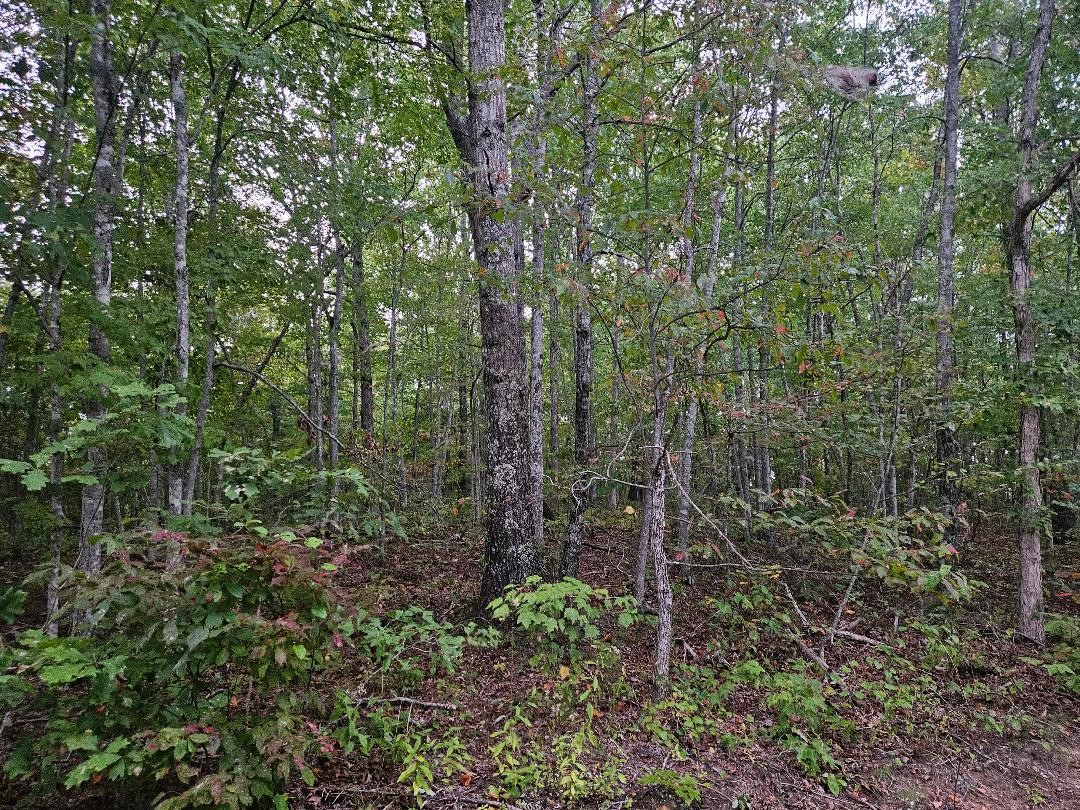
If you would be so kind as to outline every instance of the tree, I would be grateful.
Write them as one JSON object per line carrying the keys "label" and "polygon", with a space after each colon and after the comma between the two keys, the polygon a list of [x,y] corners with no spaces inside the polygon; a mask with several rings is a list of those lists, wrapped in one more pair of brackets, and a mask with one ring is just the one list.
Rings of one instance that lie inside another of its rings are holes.
{"label": "tree", "polygon": [[1012,215],[1003,230],[1005,251],[1009,267],[1016,350],[1022,394],[1018,440],[1018,460],[1022,477],[1019,537],[1020,553],[1020,592],[1018,633],[1039,645],[1045,642],[1042,567],[1042,490],[1038,463],[1040,450],[1040,429],[1039,384],[1036,371],[1037,325],[1031,299],[1031,289],[1034,274],[1030,255],[1034,213],[1063,185],[1080,164],[1080,149],[1061,164],[1039,192],[1035,192],[1033,175],[1036,169],[1039,83],[1046,61],[1055,13],[1054,0],[1040,0],[1037,21],[1020,101],[1019,150],[1020,163]]}
{"label": "tree", "polygon": [[504,587],[541,571],[529,502],[528,429],[522,317],[516,300],[519,275],[514,256],[515,231],[521,223],[508,209],[510,202],[510,170],[505,81],[499,73],[505,62],[505,8],[501,0],[471,0],[466,7],[469,71],[468,115],[464,118],[448,99],[443,105],[448,125],[470,181],[469,219],[478,271],[482,368],[487,430],[486,544],[480,599],[482,606],[501,593]]}

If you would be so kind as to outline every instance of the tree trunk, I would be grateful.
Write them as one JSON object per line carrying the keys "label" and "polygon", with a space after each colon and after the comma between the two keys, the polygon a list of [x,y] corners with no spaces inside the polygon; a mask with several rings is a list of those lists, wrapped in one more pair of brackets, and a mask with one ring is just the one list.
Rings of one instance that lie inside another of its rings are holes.
{"label": "tree trunk", "polygon": [[[620,350],[621,332],[618,319],[611,327],[612,365],[611,394],[611,409],[609,419],[609,428],[608,443],[613,449],[617,446],[619,423],[620,389]],[[612,484],[609,496],[609,507],[613,510],[618,510],[620,486]]]}
{"label": "tree trunk", "polygon": [[[354,354],[354,371],[353,422],[358,424],[364,435],[365,440],[369,440],[373,431],[373,403],[371,345],[364,263],[363,243],[357,238],[352,245],[353,283],[353,325],[355,341]],[[359,403],[359,412],[357,415],[357,399]]]}
{"label": "tree trunk", "polygon": [[443,109],[462,160],[471,171],[473,198],[469,212],[475,256],[479,266],[479,289],[482,371],[487,428],[486,544],[480,599],[482,607],[509,585],[541,572],[529,505],[528,434],[524,338],[517,294],[518,280],[514,254],[514,232],[521,224],[506,217],[493,216],[509,201],[510,179],[507,136],[506,87],[500,71],[505,63],[505,5],[503,0],[470,0],[466,8],[471,83],[467,123],[448,103]]}
{"label": "tree trunk", "polygon": [[[99,363],[106,364],[110,361],[110,342],[103,326],[111,301],[114,199],[118,190],[115,160],[116,83],[109,37],[111,0],[91,0],[91,10],[94,20],[90,31],[91,48],[90,71],[95,123],[95,158],[93,166],[94,200],[93,226],[94,242],[91,266],[91,294],[96,308],[89,329],[89,350]],[[102,533],[105,495],[106,452],[103,447],[93,446],[87,450],[88,473],[96,479],[95,483],[85,485],[82,492],[78,558],[75,567],[88,575],[98,574],[101,563],[101,550],[96,538]],[[105,391],[103,387],[96,396],[91,394],[84,406],[89,421],[99,421],[105,416]],[[74,619],[76,624],[84,623],[89,618],[85,615]]]}
{"label": "tree trunk", "polygon": [[[180,400],[176,407],[176,415],[186,417],[190,360],[190,320],[188,259],[187,254],[189,159],[187,109],[183,78],[183,57],[178,51],[172,53],[170,60],[171,91],[175,122],[176,184],[174,202],[174,260],[176,327],[176,346],[174,384]],[[168,508],[171,515],[182,515],[185,463],[178,461],[170,465],[168,485]],[[178,562],[175,548],[167,552],[167,564],[171,567]]]}
{"label": "tree trunk", "polygon": [[1042,497],[1038,460],[1040,441],[1040,412],[1033,400],[1039,391],[1036,373],[1036,331],[1035,316],[1029,295],[1033,275],[1030,260],[1030,246],[1034,213],[1040,202],[1034,195],[1031,176],[1038,146],[1036,139],[1038,86],[1050,43],[1055,0],[1040,0],[1038,22],[1020,102],[1021,116],[1019,143],[1020,165],[1013,218],[1005,230],[1005,250],[1010,270],[1018,371],[1022,387],[1020,415],[1018,460],[1022,474],[1021,511],[1019,532],[1020,562],[1019,634],[1039,644],[1045,643],[1042,583],[1041,548],[1041,519]]}
{"label": "tree trunk", "polygon": [[[693,287],[696,264],[696,246],[691,234],[695,221],[696,193],[700,175],[700,145],[702,130],[702,103],[698,83],[703,79],[696,65],[692,79],[694,96],[688,177],[684,195],[680,241],[683,261],[682,283],[689,288]],[[687,396],[687,405],[683,422],[683,443],[678,472],[680,491],[676,528],[678,557],[681,561],[681,575],[684,582],[689,582],[691,577],[689,553],[689,538],[691,523],[689,506],[693,476],[692,471],[694,445],[696,437],[698,410],[698,398],[692,385]],[[700,373],[704,357],[696,355],[693,360],[696,378]],[[711,290],[704,306],[710,306]]]}
{"label": "tree trunk", "polygon": [[[215,378],[214,369],[216,358],[216,275],[212,270],[206,286],[204,323],[206,342],[204,353],[204,371],[195,421],[192,448],[188,460],[184,489],[184,513],[190,515],[192,511],[205,427],[208,418]],[[210,164],[208,198],[208,232],[216,239],[221,185],[221,165],[227,145],[224,135],[224,123],[228,103],[239,82],[239,66],[234,66],[224,99],[216,114],[214,146]]]}
{"label": "tree trunk", "polygon": [[[531,306],[530,344],[529,417],[529,462],[532,522],[537,547],[542,549],[545,529],[544,518],[543,398],[543,295],[537,294]],[[539,86],[531,120],[530,144],[533,184],[546,178],[547,124],[547,102],[552,90],[551,51],[559,34],[557,26],[550,39],[545,35],[546,13],[546,0],[534,0],[535,69]],[[532,187],[532,266],[533,282],[541,291],[544,287],[545,271],[545,244],[547,229],[547,209]]]}
{"label": "tree trunk", "polygon": [[[52,522],[50,529],[50,545],[51,567],[46,596],[46,634],[55,638],[59,633],[59,621],[62,550],[64,534],[67,521],[63,499],[63,453],[54,453],[49,460],[49,503]],[[74,138],[74,127],[66,107],[71,86],[75,47],[69,36],[57,37],[61,58],[56,108],[57,122],[53,133],[63,138],[62,159],[52,165],[48,174],[49,210],[55,214],[66,194],[67,167]],[[62,254],[54,245],[50,253],[52,273],[46,298],[46,328],[48,352],[53,358],[57,358],[62,347],[61,318],[62,292],[66,263]],[[54,377],[49,386],[49,418],[47,426],[47,440],[50,445],[59,440],[63,427],[62,399],[59,381]]]}
{"label": "tree trunk", "polygon": [[935,381],[939,410],[935,433],[937,472],[937,487],[943,511],[947,518],[946,541],[951,543],[955,537],[955,518],[958,490],[955,431],[951,421],[954,362],[952,323],[955,308],[953,227],[955,214],[958,147],[958,129],[962,0],[949,0],[948,19],[947,71],[943,105],[944,160],[941,211],[941,227],[938,252],[938,283],[936,313],[936,374]]}
{"label": "tree trunk", "polygon": [[588,35],[586,39],[583,66],[583,101],[581,130],[583,147],[582,182],[577,201],[578,225],[576,234],[578,274],[583,300],[577,304],[574,316],[574,368],[575,390],[574,429],[574,459],[577,470],[575,479],[571,485],[568,523],[560,570],[563,576],[577,577],[585,514],[592,496],[591,474],[585,470],[594,452],[594,440],[592,390],[594,371],[593,333],[588,298],[592,285],[594,248],[592,227],[599,123],[598,100],[600,78],[598,72],[598,51],[601,33],[600,0],[591,0]]}
{"label": "tree trunk", "polygon": [[[339,339],[345,292],[345,247],[337,227],[331,218],[330,225],[333,237],[335,266],[335,280],[328,334],[328,397],[327,408],[329,417],[327,427],[331,437],[328,446],[328,462],[330,470],[336,470],[338,463],[339,448],[337,438],[340,431],[340,370]],[[340,181],[337,174],[338,148],[336,125],[331,111],[330,122],[332,183],[336,192]],[[336,498],[338,491],[338,479],[334,478],[331,485],[331,497]]]}
{"label": "tree trunk", "polygon": [[559,379],[560,347],[558,329],[559,310],[557,297],[553,292],[549,299],[549,315],[547,320],[548,344],[549,388],[548,457],[548,467],[554,472],[559,470],[559,418],[560,414]]}

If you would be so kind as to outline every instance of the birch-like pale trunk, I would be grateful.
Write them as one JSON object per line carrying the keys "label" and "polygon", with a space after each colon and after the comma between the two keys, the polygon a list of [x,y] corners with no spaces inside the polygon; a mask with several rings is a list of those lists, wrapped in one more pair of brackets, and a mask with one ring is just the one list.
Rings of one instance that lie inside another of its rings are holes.
{"label": "birch-like pale trunk", "polygon": [[951,543],[956,535],[954,525],[958,494],[956,460],[957,451],[955,429],[952,423],[952,393],[954,373],[953,316],[955,310],[954,261],[954,228],[958,151],[958,134],[962,0],[949,0],[948,19],[947,66],[943,105],[944,164],[941,203],[941,226],[938,250],[938,281],[935,317],[936,345],[936,364],[935,385],[939,408],[935,433],[937,487],[943,513],[947,516],[946,540]]}
{"label": "birch-like pale trunk", "polygon": [[[174,199],[174,263],[176,338],[174,384],[180,399],[176,407],[177,416],[186,417],[190,359],[190,324],[189,275],[187,245],[189,206],[189,154],[187,106],[183,78],[183,56],[175,50],[170,56],[170,77],[175,133],[176,181]],[[169,469],[167,502],[169,513],[175,516],[182,515],[186,463],[177,460]],[[178,562],[175,549],[167,551],[167,566],[173,566]]]}
{"label": "birch-like pale trunk", "polygon": [[[111,300],[115,196],[117,192],[116,141],[116,84],[109,36],[111,21],[111,0],[91,0],[90,59],[90,74],[95,123],[95,157],[92,170],[94,203],[93,224],[94,247],[92,251],[90,281],[95,313],[90,322],[88,343],[90,352],[99,363],[106,364],[110,361],[110,343],[102,322],[107,316]],[[103,528],[105,494],[106,450],[99,445],[87,449],[87,472],[96,479],[94,483],[84,485],[81,497],[81,512],[77,569],[91,576],[99,572],[101,564],[101,549],[97,539]],[[100,421],[105,415],[105,391],[101,390],[88,398],[84,408],[88,421]],[[87,615],[73,618],[77,625],[89,620]]]}

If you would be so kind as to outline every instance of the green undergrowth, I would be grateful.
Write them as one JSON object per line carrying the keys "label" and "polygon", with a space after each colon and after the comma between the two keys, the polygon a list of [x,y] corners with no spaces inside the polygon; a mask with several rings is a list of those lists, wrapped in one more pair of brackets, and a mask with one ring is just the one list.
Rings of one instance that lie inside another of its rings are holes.
{"label": "green undergrowth", "polygon": [[[814,665],[795,642],[815,645],[827,628],[802,628],[772,571],[733,577],[708,602],[708,622],[674,668],[669,695],[655,700],[650,679],[652,623],[632,599],[573,578],[548,583],[535,578],[508,590],[490,605],[488,623],[449,621],[418,605],[380,608],[390,590],[374,573],[354,582],[363,567],[348,548],[295,532],[249,530],[205,538],[174,531],[109,539],[108,567],[94,582],[65,571],[66,614],[60,639],[32,629],[8,635],[0,652],[0,701],[7,716],[47,718],[26,726],[5,752],[5,776],[33,805],[55,791],[114,790],[153,796],[154,807],[284,807],[307,786],[323,784],[359,768],[376,775],[400,804],[422,806],[442,790],[465,790],[507,803],[555,798],[567,806],[663,804],[702,808],[742,752],[778,757],[832,795],[860,785],[859,757],[899,746],[953,746],[966,734],[1023,735],[1051,745],[1027,698],[1032,689],[1076,690],[1078,630],[1075,621],[1061,615],[1050,622],[1050,644],[1037,656],[1009,656],[955,619],[948,603],[930,603],[876,644],[862,644],[845,655],[830,647],[828,671]],[[13,588],[0,593],[0,620],[16,620],[24,594]],[[166,546],[183,551],[181,566],[168,571],[159,560]],[[92,608],[90,624],[67,629],[82,607]],[[339,583],[346,568],[354,579],[347,590]]]}

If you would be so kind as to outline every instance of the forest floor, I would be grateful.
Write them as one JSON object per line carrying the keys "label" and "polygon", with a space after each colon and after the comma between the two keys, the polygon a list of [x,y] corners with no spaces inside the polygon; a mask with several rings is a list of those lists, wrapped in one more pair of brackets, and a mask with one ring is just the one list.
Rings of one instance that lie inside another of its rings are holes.
{"label": "forest floor", "polygon": [[[1046,669],[1077,653],[1053,640],[1042,650],[1012,639],[1016,543],[1002,533],[982,529],[961,549],[956,566],[982,587],[962,606],[862,581],[843,610],[839,628],[849,633],[824,646],[827,673],[783,633],[790,607],[718,557],[703,561],[690,584],[676,582],[673,695],[663,702],[653,699],[653,624],[620,627],[611,614],[599,617],[597,643],[552,645],[503,624],[501,642],[491,647],[461,644],[462,629],[475,615],[483,540],[457,514],[411,525],[409,540],[391,541],[382,562],[373,548],[354,552],[339,572],[340,600],[387,621],[444,630],[416,632],[393,650],[394,666],[380,667],[360,643],[314,684],[327,731],[334,726],[330,708],[344,694],[357,708],[369,743],[382,723],[390,744],[334,751],[314,767],[314,785],[294,782],[289,807],[384,809],[423,806],[429,808],[639,808],[662,809],[871,808],[886,810],[1001,810],[1038,807],[1080,809],[1080,700]],[[796,536],[771,549],[740,542],[748,557],[781,562],[771,593],[785,584],[808,618],[806,641],[816,652],[849,582],[844,561],[811,560]],[[638,534],[635,515],[598,512],[587,529],[580,580],[617,596],[629,593]],[[1080,549],[1074,540],[1047,555],[1048,613],[1080,618]],[[105,782],[51,797],[48,808],[150,807],[152,795],[135,796]],[[453,665],[432,664],[451,635],[458,640]],[[0,808],[18,801],[0,782]]]}
{"label": "forest floor", "polygon": [[[713,599],[748,589],[734,569],[720,565],[696,569],[693,583],[676,585],[676,669],[673,698],[661,704],[651,700],[654,632],[649,624],[604,633],[615,652],[610,662],[581,661],[566,667],[563,655],[538,656],[528,642],[485,649],[467,647],[455,672],[425,678],[403,695],[389,695],[402,718],[429,742],[451,739],[467,753],[429,758],[436,782],[426,807],[805,808],[855,807],[945,809],[1080,808],[1080,701],[1046,673],[1050,652],[1015,642],[1009,632],[1015,595],[1012,539],[984,531],[961,550],[959,564],[970,578],[986,583],[966,606],[950,606],[872,586],[855,592],[841,626],[881,644],[840,636],[826,651],[830,672],[822,674],[769,627],[781,605],[757,605],[738,618],[719,612]],[[345,578],[355,603],[377,612],[421,604],[437,618],[458,624],[471,617],[477,590],[481,540],[466,533],[434,533],[390,549],[383,565],[357,556]],[[383,808],[415,806],[400,762],[373,767],[371,758],[343,757],[321,772],[315,787],[296,786],[295,805],[326,808]],[[628,591],[637,532],[631,516],[618,516],[589,527],[581,562],[581,580],[617,595]],[[1058,548],[1050,564],[1051,613],[1080,615],[1080,559],[1074,545]],[[828,628],[847,581],[821,582],[796,573],[783,575],[814,626]],[[767,675],[731,682],[724,676],[748,661],[759,661]],[[361,665],[355,683],[335,682],[358,695],[380,691]],[[780,550],[794,569],[804,564],[794,547]]]}

